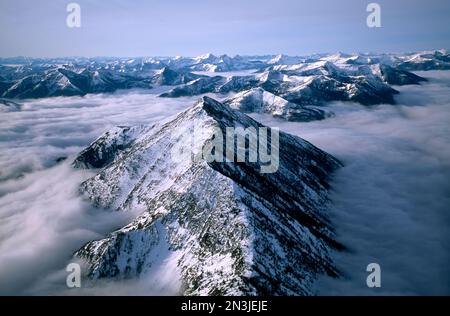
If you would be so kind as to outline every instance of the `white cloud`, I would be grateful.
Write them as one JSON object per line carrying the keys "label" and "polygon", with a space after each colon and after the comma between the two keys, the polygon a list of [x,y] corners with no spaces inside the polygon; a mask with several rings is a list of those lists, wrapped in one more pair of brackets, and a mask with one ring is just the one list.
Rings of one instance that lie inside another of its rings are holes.
{"label": "white cloud", "polygon": [[[132,218],[132,214],[121,214],[107,210],[95,209],[78,194],[78,187],[83,180],[92,175],[90,171],[74,170],[69,166],[75,155],[103,132],[113,126],[120,125],[150,124],[163,120],[193,104],[197,98],[161,99],[155,94],[136,92],[128,92],[109,95],[92,95],[84,97],[54,98],[25,102],[21,112],[4,112],[0,119],[0,294],[22,294],[55,293],[73,294],[65,286],[65,268],[73,253],[88,241],[100,238],[112,230],[119,228]],[[130,282],[128,287],[123,284],[107,283],[93,289],[84,288],[81,294],[104,293],[137,293],[141,291],[148,293],[171,293],[175,281],[161,271],[157,282],[150,276],[137,283]],[[65,162],[56,163],[57,157],[69,157]]]}
{"label": "white cloud", "polygon": [[[450,203],[450,72],[429,72],[421,75],[434,78],[423,86],[400,87],[399,106],[381,105],[370,109],[356,104],[333,103],[329,107],[338,115],[324,121],[305,123],[284,122],[265,115],[255,115],[259,120],[300,136],[341,159],[346,165],[334,175],[332,197],[334,206],[331,212],[341,242],[348,246],[350,252],[336,253],[336,262],[345,275],[341,280],[322,279],[318,286],[319,294],[449,294],[449,231],[450,217],[448,207]],[[177,280],[158,271],[158,282],[153,275],[147,275],[136,281],[102,283],[93,288],[83,288],[81,292],[71,292],[65,288],[65,267],[73,252],[85,243],[119,227],[128,220],[129,215],[94,209],[77,194],[78,184],[91,173],[71,169],[70,163],[74,155],[108,128],[115,125],[149,124],[166,118],[193,104],[197,98],[161,99],[151,94],[129,92],[124,94],[102,95],[67,98],[55,98],[26,102],[22,112],[6,112],[0,118],[0,250],[0,294],[62,294],[172,294]],[[372,262],[380,263],[382,270],[382,288],[374,291],[366,287],[366,265]],[[67,161],[56,165],[55,158],[69,156]]]}
{"label": "white cloud", "polygon": [[[330,106],[337,116],[328,120],[299,125],[291,123],[270,122],[279,125],[281,129],[299,135],[342,160],[346,165],[334,175],[332,198],[334,204],[332,215],[341,242],[348,246],[350,251],[336,254],[337,265],[345,273],[341,280],[324,279],[318,286],[318,293],[335,295],[408,294],[450,294],[450,269],[448,264],[450,260],[450,229],[450,145],[450,72],[428,72],[420,74],[431,78],[430,82],[421,86],[396,87],[403,92],[398,99],[399,105],[381,105],[369,110],[361,105],[336,103]],[[366,266],[371,262],[380,263],[382,271],[382,287],[377,290],[366,288]]]}

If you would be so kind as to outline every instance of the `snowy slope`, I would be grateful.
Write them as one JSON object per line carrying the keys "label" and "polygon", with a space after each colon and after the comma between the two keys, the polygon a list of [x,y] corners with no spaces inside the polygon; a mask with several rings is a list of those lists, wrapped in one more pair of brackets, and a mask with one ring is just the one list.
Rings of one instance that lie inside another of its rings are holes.
{"label": "snowy slope", "polygon": [[302,106],[288,101],[261,88],[255,88],[237,94],[233,97],[224,101],[224,103],[235,109],[248,113],[267,113],[277,117],[292,121],[301,121],[305,122],[309,121],[320,120],[332,115],[333,114],[318,108]]}
{"label": "snowy slope", "polygon": [[[235,56],[206,54],[197,57],[125,58],[93,58],[41,59],[25,61],[17,58],[18,65],[1,65],[15,59],[0,59],[0,97],[24,99],[57,96],[66,96],[113,92],[119,89],[150,89],[156,86],[176,86],[171,90],[161,96],[168,97],[190,96],[208,93],[221,93],[238,92],[260,87],[291,102],[297,102],[301,105],[318,105],[330,101],[353,101],[368,105],[383,103],[394,103],[393,96],[396,92],[389,85],[417,84],[426,80],[410,72],[416,70],[450,69],[450,56],[446,50],[405,54],[321,54],[299,57],[282,55],[270,56]],[[243,76],[228,76],[220,72],[253,70],[257,73]],[[289,92],[302,90],[309,85],[302,96],[289,97]],[[191,71],[204,71],[218,74],[210,77],[195,74]]]}
{"label": "snowy slope", "polygon": [[[182,284],[180,293],[186,295],[241,295],[284,294],[295,295],[310,294],[312,285],[318,274],[338,275],[330,258],[330,249],[342,247],[336,241],[326,214],[328,180],[330,173],[341,165],[336,159],[298,137],[280,132],[279,167],[277,173],[260,173],[261,163],[208,162],[202,159],[174,159],[174,153],[191,148],[185,138],[196,128],[202,129],[198,150],[210,143],[214,127],[225,131],[226,127],[260,127],[259,123],[245,115],[205,96],[201,101],[165,124],[146,128],[135,134],[126,149],[116,153],[112,162],[105,161],[97,175],[82,184],[81,189],[97,206],[141,213],[130,224],[109,234],[103,239],[90,242],[75,254],[88,262],[90,278],[121,278],[136,277],[152,269],[152,263],[162,259],[154,256],[161,252],[176,261]],[[84,161],[97,156],[96,148],[114,148],[104,143],[122,143],[123,136],[120,131],[103,136],[82,154]],[[119,141],[112,136],[118,134]]]}

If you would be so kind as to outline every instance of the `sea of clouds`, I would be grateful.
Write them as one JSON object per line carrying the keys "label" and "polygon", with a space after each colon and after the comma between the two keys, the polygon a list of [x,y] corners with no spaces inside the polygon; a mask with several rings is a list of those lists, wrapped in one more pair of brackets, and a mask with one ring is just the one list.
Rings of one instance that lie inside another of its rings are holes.
{"label": "sea of clouds", "polygon": [[[339,279],[322,278],[317,285],[317,294],[450,294],[449,246],[450,204],[450,72],[426,72],[421,74],[431,80],[421,86],[396,87],[402,92],[397,99],[398,105],[382,105],[369,108],[354,103],[334,103],[327,106],[337,115],[324,121],[305,123],[284,122],[265,115],[252,115],[263,123],[300,136],[339,158],[346,165],[333,176],[331,198],[333,203],[330,212],[339,240],[348,247],[348,251],[335,254],[336,263],[343,276]],[[70,165],[75,155],[106,130],[115,125],[149,124],[166,120],[173,115],[192,105],[198,97],[171,99],[157,98],[157,91],[149,92],[130,91],[111,94],[88,95],[84,97],[52,98],[29,101],[22,104],[20,111],[11,110],[0,112],[0,294],[176,294],[177,280],[172,273],[174,262],[163,262],[156,272],[136,280],[98,284],[78,291],[70,290],[65,286],[66,266],[74,252],[87,242],[101,237],[126,223],[135,215],[96,209],[80,196],[78,189],[80,183],[92,175],[91,171],[73,169]],[[366,266],[373,262],[380,264],[382,271],[382,288],[370,290],[366,285]]]}
{"label": "sea of clouds", "polygon": [[[81,182],[94,174],[90,171],[72,169],[71,164],[76,154],[113,126],[147,124],[163,121],[193,104],[198,98],[161,99],[157,96],[160,90],[147,92],[135,91],[122,93],[90,95],[83,97],[52,98],[23,102],[20,111],[3,108],[0,114],[0,294],[72,294],[65,285],[66,272],[65,267],[71,260],[72,254],[88,241],[98,239],[129,222],[135,215],[96,209],[81,197],[78,189]],[[149,276],[138,282],[121,282],[120,286],[101,284],[93,289],[84,289],[80,294],[172,293],[175,279],[161,270],[158,282],[153,282],[153,277]],[[168,278],[167,282],[161,282],[161,278]]]}
{"label": "sea of clouds", "polygon": [[[350,250],[336,254],[336,262],[343,275],[341,279],[323,279],[318,285],[318,293],[332,295],[425,295],[450,294],[450,105],[450,72],[420,72],[419,74],[429,79],[428,83],[418,86],[394,87],[402,92],[397,99],[398,105],[381,105],[370,108],[350,103],[335,103],[328,106],[337,115],[327,120],[305,124],[289,123],[279,124],[282,130],[298,135],[337,157],[346,165],[334,175],[331,197],[333,204],[331,214],[339,240]],[[366,286],[366,268],[369,263],[378,263],[381,267],[381,288],[371,289]],[[253,116],[269,125],[277,124],[273,119],[258,116]]]}

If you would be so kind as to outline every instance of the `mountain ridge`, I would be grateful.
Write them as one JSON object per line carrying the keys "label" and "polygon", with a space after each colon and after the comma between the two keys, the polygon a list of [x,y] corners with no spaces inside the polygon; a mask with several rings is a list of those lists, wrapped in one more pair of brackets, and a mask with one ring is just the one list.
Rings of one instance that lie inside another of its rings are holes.
{"label": "mountain ridge", "polygon": [[[155,258],[153,250],[158,249],[167,242],[168,257],[175,259],[181,278],[181,295],[298,295],[311,294],[313,284],[319,274],[339,275],[330,258],[331,249],[342,249],[342,245],[337,242],[326,214],[328,179],[331,173],[342,165],[337,159],[297,137],[280,132],[279,168],[276,173],[260,174],[260,162],[243,162],[239,163],[175,160],[168,158],[177,143],[189,147],[182,139],[196,127],[204,128],[207,132],[202,134],[201,145],[206,147],[211,141],[213,127],[224,130],[228,127],[264,127],[259,122],[208,97],[203,97],[197,104],[182,112],[169,122],[144,128],[139,127],[127,147],[96,166],[99,174],[81,184],[81,191],[99,207],[111,207],[122,211],[139,210],[140,214],[131,223],[99,240],[88,243],[77,252],[76,256],[88,262],[90,277],[94,279],[117,279],[138,277],[150,269],[154,263],[165,258]],[[114,148],[103,144],[111,142],[114,137],[101,137],[74,161],[89,161],[88,156],[96,155],[95,148]],[[122,127],[114,134],[123,140]]]}

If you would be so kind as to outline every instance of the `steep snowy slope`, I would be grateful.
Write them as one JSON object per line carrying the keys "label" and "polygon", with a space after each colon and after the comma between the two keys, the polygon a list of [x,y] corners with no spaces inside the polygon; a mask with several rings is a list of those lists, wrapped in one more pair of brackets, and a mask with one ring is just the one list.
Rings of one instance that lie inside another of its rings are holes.
{"label": "steep snowy slope", "polygon": [[267,113],[277,117],[292,121],[309,122],[307,121],[321,120],[334,114],[315,107],[308,107],[299,105],[288,101],[269,92],[268,92],[261,88],[255,88],[237,94],[233,97],[224,101],[224,103],[230,106],[231,108],[239,110],[246,113]]}
{"label": "steep snowy slope", "polygon": [[239,92],[258,87],[298,105],[319,106],[330,101],[351,101],[360,103],[364,105],[372,105],[384,103],[395,104],[394,95],[399,92],[390,87],[385,81],[389,81],[398,84],[420,83],[421,78],[410,73],[396,71],[383,67],[378,72],[370,67],[364,66],[364,69],[342,69],[327,61],[321,61],[316,63],[285,66],[275,66],[255,75],[243,76],[235,76],[227,78],[217,76],[198,79],[187,84],[179,86],[161,95],[161,97],[171,97],[190,96],[208,93],[218,93]]}
{"label": "steep snowy slope", "polygon": [[[320,54],[303,57],[293,57],[284,55],[270,56],[234,56],[206,54],[196,57],[136,58],[132,59],[99,57],[95,58],[16,59],[0,59],[0,97],[11,98],[38,98],[54,96],[66,96],[113,92],[119,89],[150,89],[154,86],[167,85],[178,86],[161,96],[168,97],[191,96],[206,93],[218,93],[239,92],[258,87],[294,102],[288,95],[289,89],[302,90],[301,85],[307,82],[314,85],[306,90],[306,95],[298,98],[300,104],[321,105],[318,103],[336,100],[360,102],[364,104],[393,103],[394,90],[389,89],[389,84],[398,85],[416,84],[426,80],[407,70],[417,70],[450,69],[450,58],[447,51],[435,51],[410,54],[376,54],[350,55],[341,53],[335,54]],[[191,73],[191,71],[226,72],[255,69],[256,73],[238,76],[220,75],[208,77]],[[14,61],[19,65],[4,64]]]}
{"label": "steep snowy slope", "polygon": [[[318,274],[338,275],[330,257],[330,249],[342,247],[334,239],[334,235],[326,214],[328,177],[341,164],[336,159],[300,138],[279,132],[279,146],[276,146],[276,131],[269,130],[269,143],[260,142],[259,154],[271,147],[271,153],[279,152],[279,167],[275,173],[260,173],[266,164],[259,160],[255,162],[242,162],[208,161],[198,157],[202,150],[212,151],[217,157],[225,159],[226,152],[211,148],[217,129],[225,133],[227,127],[252,127],[256,129],[264,127],[244,114],[207,97],[165,124],[135,129],[117,129],[101,137],[79,156],[74,164],[85,167],[93,164],[83,162],[95,161],[100,173],[82,184],[81,190],[95,205],[140,213],[130,224],[109,234],[104,239],[89,242],[75,254],[88,261],[90,278],[121,278],[136,277],[150,270],[155,262],[161,262],[158,254],[165,254],[175,260],[183,283],[179,293],[186,295],[233,295],[252,294],[295,295],[310,294],[312,285]],[[180,155],[193,149],[192,156]],[[101,160],[104,155],[109,158]]]}

